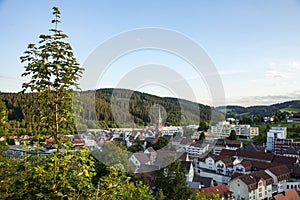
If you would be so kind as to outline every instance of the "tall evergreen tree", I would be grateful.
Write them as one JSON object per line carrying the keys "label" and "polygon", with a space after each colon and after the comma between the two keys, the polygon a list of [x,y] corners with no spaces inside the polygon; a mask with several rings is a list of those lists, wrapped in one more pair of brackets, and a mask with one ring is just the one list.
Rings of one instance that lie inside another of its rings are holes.
{"label": "tall evergreen tree", "polygon": [[64,41],[68,36],[58,29],[58,25],[60,22],[60,12],[57,7],[53,7],[53,12],[54,18],[52,21],[54,28],[50,29],[50,34],[42,34],[39,36],[40,40],[38,44],[29,44],[24,56],[21,57],[21,62],[25,64],[25,71],[22,76],[31,77],[30,81],[22,84],[23,92],[28,91],[37,93],[36,103],[39,110],[34,109],[39,122],[39,132],[47,131],[47,133],[51,133],[57,140],[57,135],[63,133],[71,133],[74,123],[72,116],[72,106],[73,90],[79,88],[76,82],[80,77],[83,71],[77,62],[73,54],[71,46],[69,43]]}

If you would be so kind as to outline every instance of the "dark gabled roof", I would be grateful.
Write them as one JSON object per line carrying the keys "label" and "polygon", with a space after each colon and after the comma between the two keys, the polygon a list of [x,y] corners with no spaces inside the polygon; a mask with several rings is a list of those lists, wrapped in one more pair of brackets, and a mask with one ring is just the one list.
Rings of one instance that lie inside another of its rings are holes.
{"label": "dark gabled roof", "polygon": [[295,164],[297,162],[297,158],[293,157],[282,156],[278,155],[274,155],[274,157],[272,161],[273,163],[277,163],[291,165]]}
{"label": "dark gabled roof", "polygon": [[291,177],[296,178],[300,178],[300,167],[291,165],[288,166],[288,167],[291,171]]}
{"label": "dark gabled roof", "polygon": [[222,149],[220,153],[220,156],[236,156],[237,155],[237,151],[236,150]]}
{"label": "dark gabled roof", "polygon": [[279,166],[273,167],[266,169],[269,171],[277,177],[279,181],[285,180],[286,179],[290,177],[290,172],[289,168],[285,165],[281,165]]}
{"label": "dark gabled roof", "polygon": [[292,146],[288,147],[283,153],[283,154],[298,155],[299,155],[298,151]]}
{"label": "dark gabled roof", "polygon": [[240,141],[231,140],[227,140],[226,143],[227,146],[232,147],[240,147],[242,142]]}
{"label": "dark gabled roof", "polygon": [[265,147],[258,145],[256,145],[252,143],[251,143],[247,145],[244,149],[248,151],[259,152],[265,152]]}
{"label": "dark gabled roof", "polygon": [[225,166],[229,167],[227,166],[233,166],[233,159],[230,157],[219,157],[220,159],[225,165]]}
{"label": "dark gabled roof", "polygon": [[181,165],[181,169],[184,170],[186,170],[186,172],[189,172],[191,168],[191,165],[193,167],[192,161],[180,161]]}
{"label": "dark gabled roof", "polygon": [[193,182],[200,182],[201,184],[201,186],[206,187],[210,187],[212,186],[213,178],[203,177],[196,175],[194,175]]}
{"label": "dark gabled roof", "polygon": [[252,166],[252,170],[255,171],[264,170],[270,167],[277,166],[277,164],[275,163],[268,163],[263,161],[259,161],[249,160],[251,162]]}
{"label": "dark gabled roof", "polygon": [[267,185],[273,184],[274,182],[272,177],[264,171],[262,170],[259,171],[252,174],[253,175],[258,179],[263,178],[266,182]]}
{"label": "dark gabled roof", "polygon": [[261,152],[257,152],[253,153],[253,151],[244,150],[240,149],[238,149],[237,152],[237,156],[245,158],[259,160],[263,161],[270,162],[273,160],[274,156],[274,154],[270,153]]}
{"label": "dark gabled roof", "polygon": [[242,160],[242,162],[240,163],[245,169],[245,171],[251,171],[252,167],[252,165],[251,161],[247,160]]}
{"label": "dark gabled roof", "polygon": [[262,170],[251,174],[246,174],[236,177],[237,178],[238,178],[245,183],[248,187],[248,191],[251,191],[257,188],[257,185],[261,178],[265,180],[267,185],[273,184],[273,180],[272,177]]}

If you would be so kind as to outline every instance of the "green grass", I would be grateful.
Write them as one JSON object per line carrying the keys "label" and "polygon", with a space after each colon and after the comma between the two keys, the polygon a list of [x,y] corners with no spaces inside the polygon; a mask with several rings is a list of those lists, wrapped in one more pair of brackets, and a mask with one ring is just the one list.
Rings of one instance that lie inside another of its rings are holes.
{"label": "green grass", "polygon": [[291,112],[295,113],[300,112],[300,109],[294,108],[284,108],[279,110],[282,112],[286,112],[293,113]]}

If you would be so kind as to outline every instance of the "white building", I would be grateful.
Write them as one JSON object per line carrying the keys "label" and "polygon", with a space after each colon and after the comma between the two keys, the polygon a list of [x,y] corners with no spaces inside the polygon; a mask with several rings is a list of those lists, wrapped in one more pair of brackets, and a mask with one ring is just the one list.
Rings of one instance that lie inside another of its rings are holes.
{"label": "white building", "polygon": [[182,127],[178,126],[169,126],[165,127],[162,127],[161,132],[163,137],[165,135],[170,135],[172,136],[176,133],[180,133],[177,135],[181,136],[183,135],[183,131]]}
{"label": "white building", "polygon": [[209,147],[209,144],[201,142],[195,142],[193,143],[188,146],[186,150],[188,154],[192,156],[196,156],[198,157],[208,151]]}
{"label": "white building", "polygon": [[250,125],[246,125],[230,124],[229,122],[223,121],[221,123],[220,121],[217,125],[213,126],[210,127],[209,132],[214,135],[220,137],[227,137],[229,136],[231,131],[233,130],[236,132],[237,136],[245,138],[251,139],[255,136],[259,134],[259,128],[257,127],[251,127]]}
{"label": "white building", "polygon": [[229,188],[233,193],[233,194],[237,200],[242,200],[240,199],[249,200],[255,200],[272,199],[272,186],[273,180],[271,176],[270,176],[266,173],[262,171],[251,174],[246,174],[233,179],[229,182]]}
{"label": "white building", "polygon": [[272,151],[272,153],[275,149],[275,144],[274,146],[275,140],[276,139],[286,139],[287,135],[287,128],[285,127],[272,127],[267,133],[267,139],[266,150],[268,151]]}

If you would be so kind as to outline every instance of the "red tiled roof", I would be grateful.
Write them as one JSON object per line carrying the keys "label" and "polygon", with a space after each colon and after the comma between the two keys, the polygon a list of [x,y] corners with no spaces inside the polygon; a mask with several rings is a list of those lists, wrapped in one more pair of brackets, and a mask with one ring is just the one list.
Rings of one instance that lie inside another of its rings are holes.
{"label": "red tiled roof", "polygon": [[286,200],[285,196],[281,193],[276,195],[275,194],[274,199],[277,200]]}
{"label": "red tiled roof", "polygon": [[287,200],[293,200],[300,199],[298,194],[295,189],[291,189],[289,190],[288,190],[285,192],[285,196]]}
{"label": "red tiled roof", "polygon": [[202,192],[209,194],[218,194],[221,198],[222,196],[226,197],[232,193],[227,187],[226,185],[222,184],[217,186],[205,188],[201,189]]}
{"label": "red tiled roof", "polygon": [[259,181],[261,178],[265,180],[267,185],[273,184],[273,180],[272,177],[265,172],[261,170],[261,171],[256,172],[251,174],[246,174],[236,177],[237,178],[238,178],[245,183],[248,187],[248,191],[251,191],[257,188],[257,185]]}
{"label": "red tiled roof", "polygon": [[297,158],[291,157],[282,156],[278,155],[274,155],[274,157],[272,161],[274,163],[278,163],[292,165],[297,162]]}
{"label": "red tiled roof", "polygon": [[270,162],[273,160],[274,156],[275,155],[271,153],[259,152],[253,153],[253,151],[244,150],[240,149],[237,150],[237,155],[240,157],[251,159],[259,160],[263,161]]}
{"label": "red tiled roof", "polygon": [[220,156],[236,156],[237,154],[236,150],[234,150],[222,149],[221,153],[220,151]]}
{"label": "red tiled roof", "polygon": [[244,165],[245,171],[251,171],[252,167],[252,165],[251,161],[247,160],[244,160],[240,163],[243,167]]}
{"label": "red tiled roof", "polygon": [[273,167],[266,169],[275,175],[276,177],[277,175],[278,181],[280,181],[284,180],[290,177],[290,171],[286,165],[282,165],[274,167]]}

